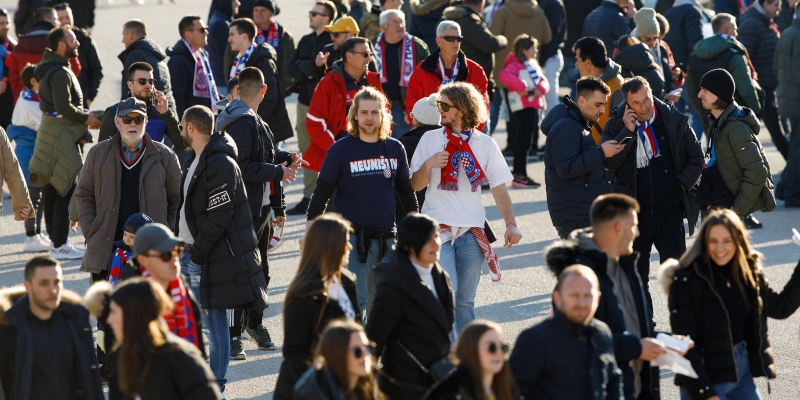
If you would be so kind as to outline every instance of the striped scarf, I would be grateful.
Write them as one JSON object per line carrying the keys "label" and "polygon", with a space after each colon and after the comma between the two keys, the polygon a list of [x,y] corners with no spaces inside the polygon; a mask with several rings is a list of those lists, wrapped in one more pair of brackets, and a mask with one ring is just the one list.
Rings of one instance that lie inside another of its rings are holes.
{"label": "striped scarf", "polygon": [[660,148],[652,127],[652,124],[656,117],[657,112],[654,106],[654,112],[653,116],[649,121],[637,122],[638,126],[637,130],[638,138],[638,143],[636,156],[637,168],[644,168],[650,165],[650,159],[660,156]]}
{"label": "striped scarf", "polygon": [[133,256],[132,252],[126,250],[121,248],[117,248],[112,259],[112,264],[109,270],[108,275],[108,281],[112,286],[116,286],[119,282],[122,266]]}
{"label": "striped scarf", "polygon": [[[417,62],[415,53],[413,49],[414,43],[413,39],[407,32],[404,36],[402,44],[401,63],[401,74],[399,86],[403,87],[407,87]],[[381,83],[387,83],[388,79],[386,75],[386,71],[385,46],[385,41],[383,37],[383,33],[380,33],[376,39],[375,54],[377,60],[379,60],[378,71]]]}
{"label": "striped scarf", "polygon": [[[188,341],[200,348],[200,344],[196,322],[187,290],[183,283],[182,279],[179,277],[169,282],[168,289],[169,294],[173,301],[174,306],[171,314],[163,316],[171,332]],[[142,277],[149,280],[152,276],[143,265],[140,268]]]}
{"label": "striped scarf", "polygon": [[219,96],[213,75],[211,71],[210,65],[207,54],[199,49],[193,48],[184,38],[183,42],[195,60],[195,69],[193,81],[193,96],[203,98],[210,98],[212,107],[216,108],[215,103],[219,100]]}
{"label": "striped scarf", "polygon": [[277,51],[279,47],[280,38],[279,35],[279,29],[278,25],[276,21],[272,20],[269,28],[266,33],[260,28],[258,28],[257,33],[255,39],[256,44],[266,43],[273,47]]}
{"label": "striped scarf", "polygon": [[238,77],[241,71],[245,68],[246,64],[256,47],[256,43],[252,43],[244,54],[240,56],[237,56],[232,66],[229,78]]}

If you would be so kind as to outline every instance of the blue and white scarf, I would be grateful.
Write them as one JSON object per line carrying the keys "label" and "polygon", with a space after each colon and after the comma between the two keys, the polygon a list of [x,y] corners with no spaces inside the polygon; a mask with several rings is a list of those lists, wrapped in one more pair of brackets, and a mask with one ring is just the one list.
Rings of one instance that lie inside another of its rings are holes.
{"label": "blue and white scarf", "polygon": [[722,38],[731,43],[738,43],[737,39],[731,36],[724,33],[718,33],[714,35]]}
{"label": "blue and white scarf", "polygon": [[207,55],[204,51],[193,48],[184,38],[183,42],[193,57],[195,61],[193,84],[193,96],[203,98],[210,98],[212,107],[216,112],[216,103],[219,99],[219,96],[213,75]]}
{"label": "blue and white scarf", "polygon": [[440,54],[438,62],[439,71],[441,75],[441,86],[455,81],[458,74],[460,62],[457,58],[453,68],[451,76],[447,78],[445,68],[442,61],[441,54]]}
{"label": "blue and white scarf", "polygon": [[238,77],[239,73],[245,68],[246,64],[250,57],[256,47],[256,43],[252,43],[247,50],[242,56],[237,56],[234,62],[230,72],[229,79],[234,77]]}
{"label": "blue and white scarf", "polygon": [[[401,68],[401,76],[399,86],[403,87],[407,87],[416,64],[416,55],[413,49],[414,43],[413,38],[406,32],[403,39],[401,59],[402,63]],[[375,49],[375,55],[378,61],[379,74],[381,83],[387,83],[388,79],[386,75],[386,68],[384,68],[386,61],[384,51],[385,42],[383,39],[383,33],[380,33],[377,38]]]}
{"label": "blue and white scarf", "polygon": [[525,60],[523,63],[527,70],[534,84],[534,86],[538,86],[540,84],[541,78],[539,74],[537,69],[530,60]]}
{"label": "blue and white scarf", "polygon": [[638,137],[638,143],[636,156],[637,166],[640,169],[649,166],[651,158],[660,157],[660,147],[652,126],[657,114],[657,111],[654,106],[653,116],[650,120],[641,122],[637,121],[638,126],[636,130]]}

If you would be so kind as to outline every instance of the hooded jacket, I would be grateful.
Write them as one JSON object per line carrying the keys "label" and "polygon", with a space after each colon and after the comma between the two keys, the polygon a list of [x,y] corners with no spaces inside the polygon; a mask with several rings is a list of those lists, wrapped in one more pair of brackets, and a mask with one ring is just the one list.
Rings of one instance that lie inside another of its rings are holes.
{"label": "hooded jacket", "polygon": [[[176,43],[166,49],[166,54],[169,58],[167,64],[170,74],[171,86],[176,106],[176,115],[182,116],[184,111],[188,108],[195,105],[201,105],[212,108],[211,98],[198,97],[194,95],[195,59],[184,43],[183,39],[179,39]],[[215,83],[224,77],[214,75]],[[208,54],[205,48],[199,50]],[[227,84],[227,79],[223,81]]]}
{"label": "hooded jacket", "polygon": [[739,17],[739,34],[737,38],[744,46],[747,50],[758,75],[758,83],[766,90],[774,90],[780,82],[774,68],[774,59],[779,38],[777,33],[771,29],[771,22],[766,14],[762,14],[763,9],[759,3],[755,2],[748,10]]}
{"label": "hooded jacket", "polygon": [[124,100],[129,90],[127,86],[128,76],[128,68],[135,62],[143,61],[148,63],[153,67],[153,71],[156,89],[163,92],[168,101],[170,109],[174,112],[176,111],[175,99],[173,97],[170,72],[167,65],[166,60],[167,56],[159,45],[146,36],[143,36],[132,43],[117,56],[123,65],[121,85],[121,100]]}
{"label": "hooded jacket", "polygon": [[[211,139],[201,154],[195,155],[188,160],[180,185],[182,203],[186,203],[184,211],[188,228],[195,242],[187,249],[193,263],[202,267],[199,301],[203,309],[240,308],[251,309],[260,314],[267,305],[266,282],[256,244],[257,240],[253,227],[253,220],[240,170],[236,162],[237,150],[233,139],[223,131],[211,134]],[[187,177],[187,171],[195,157],[200,157],[194,174]],[[190,179],[188,190],[184,192],[185,179]],[[176,221],[175,230],[180,225]]]}
{"label": "hooded jacket", "polygon": [[782,116],[798,119],[800,119],[800,59],[796,56],[800,54],[800,20],[794,19],[791,26],[782,32],[782,35],[778,42],[775,58],[775,66],[779,79],[779,83],[777,94],[779,109]]}
{"label": "hooded jacket", "polygon": [[460,47],[467,58],[474,61],[482,67],[489,81],[489,91],[491,92],[495,84],[492,74],[495,67],[495,53],[507,47],[509,43],[506,37],[501,35],[495,35],[490,31],[483,18],[482,14],[476,12],[467,6],[463,5],[455,5],[445,9],[443,13],[443,19],[453,21],[459,24],[461,28],[461,34],[464,39]]}
{"label": "hooded jacket", "polygon": [[609,192],[604,176],[603,167],[604,151],[594,143],[590,131],[591,127],[573,101],[566,95],[562,103],[553,107],[541,123],[542,132],[547,136],[545,146],[545,180],[549,213],[554,226],[562,225],[569,221],[589,221],[589,208],[595,198]]}
{"label": "hooded jacket", "polygon": [[[622,68],[622,74],[623,79],[631,78],[635,76],[640,76],[646,79],[650,85],[654,97],[658,99],[664,99],[666,86],[664,75],[652,55],[648,50],[645,44],[637,44],[625,47],[618,51],[614,59]],[[616,108],[616,103],[611,105]]]}
{"label": "hooded jacket", "polygon": [[520,72],[528,74],[526,65],[519,61],[514,53],[509,53],[503,64],[503,68],[499,76],[500,81],[508,86],[509,92],[524,92],[528,90],[539,89],[543,95],[539,96],[531,96],[525,95],[521,97],[522,104],[523,108],[531,108],[540,109],[544,108],[545,95],[550,91],[550,84],[545,76],[544,72],[540,67],[538,70],[540,81],[538,85],[529,89],[527,81],[520,79],[519,76]]}
{"label": "hooded jacket", "polygon": [[[347,106],[346,101],[347,93],[344,64],[340,62],[334,65],[319,82],[315,90],[315,94],[312,100],[306,116],[306,128],[311,141],[303,158],[310,163],[307,167],[313,171],[320,171],[323,161],[328,150],[336,140],[340,133],[347,129]],[[367,71],[365,76],[366,86],[370,86],[382,92],[382,88],[379,77],[375,72]]]}
{"label": "hooded jacket", "polygon": [[608,58],[607,63],[599,79],[609,86],[611,93],[605,106],[605,110],[599,119],[597,124],[592,127],[591,133],[595,144],[599,145],[601,140],[602,132],[611,114],[611,111],[616,105],[622,103],[624,99],[620,90],[623,81],[622,72],[622,67],[610,58]]}
{"label": "hooded jacket", "polygon": [[[0,293],[0,349],[0,383],[7,399],[29,399],[32,381],[33,345],[28,317],[29,312],[29,299],[22,285],[4,289]],[[74,349],[75,365],[81,369],[75,373],[77,381],[74,397],[84,400],[104,400],[99,366],[95,354],[95,346],[89,319],[89,313],[81,304],[81,297],[76,293],[62,288],[61,293],[62,299],[58,308],[54,312],[64,319],[69,331],[57,333],[71,337]]]}
{"label": "hooded jacket", "polygon": [[676,64],[685,66],[688,63],[690,55],[696,43],[703,39],[703,14],[696,0],[678,0],[674,6],[663,15],[669,23],[670,29],[664,39],[670,46]]}
{"label": "hooded jacket", "polygon": [[[569,239],[557,242],[544,250],[545,260],[549,269],[557,276],[567,267],[573,264],[586,265],[594,271],[598,278],[601,296],[594,318],[607,324],[612,334],[615,358],[618,366],[622,372],[623,388],[626,399],[633,398],[634,388],[634,371],[628,362],[639,357],[642,350],[639,337],[631,334],[626,329],[622,306],[616,295],[614,284],[607,271],[608,256],[599,249],[591,236],[591,228],[572,232]],[[629,282],[636,305],[640,327],[641,337],[654,337],[653,324],[646,298],[636,266],[639,254],[635,252],[630,255],[620,257],[618,262]],[[651,368],[649,362],[644,361],[640,376],[642,381],[642,391],[638,399],[660,399],[658,366]]]}
{"label": "hooded jacket", "polygon": [[[704,159],[702,148],[688,122],[688,117],[657,99],[652,100],[657,113],[664,121],[672,156],[675,177],[688,192],[681,195],[681,202],[683,206],[683,213],[688,222],[690,235],[693,235],[699,215],[699,207],[694,195],[688,193],[697,183],[701,175]],[[604,167],[612,172],[612,187],[614,192],[625,194],[637,198],[636,156],[638,141],[635,133],[628,130],[623,121],[625,106],[621,104],[615,108],[604,130],[602,141],[613,140],[620,135],[633,137],[621,152],[604,160]]]}
{"label": "hooded jacket", "polygon": [[237,162],[241,171],[252,215],[256,218],[261,216],[265,185],[268,189],[270,207],[274,210],[277,216],[285,216],[285,205],[283,189],[280,182],[283,178],[283,170],[280,164],[286,162],[288,166],[292,163],[291,152],[279,151],[275,148],[275,141],[269,126],[241,100],[233,99],[220,114],[216,120],[216,131],[226,131],[236,144],[237,152]]}
{"label": "hooded jacket", "polygon": [[264,80],[267,87],[267,91],[257,110],[258,115],[267,123],[272,130],[276,143],[282,141],[289,139],[293,136],[293,131],[284,100],[283,91],[278,74],[278,56],[274,48],[266,43],[258,44],[246,63],[246,67],[254,67],[259,69],[264,76]]}
{"label": "hooded jacket", "polygon": [[583,23],[583,31],[581,37],[587,37],[591,36],[599,38],[604,44],[608,55],[612,55],[615,43],[622,35],[626,35],[630,33],[632,29],[631,22],[626,18],[624,10],[615,2],[611,1],[603,0],[598,7],[588,14]]}
{"label": "hooded jacket", "polygon": [[[492,34],[504,36],[510,43],[505,47],[497,52],[495,56],[497,60],[505,60],[508,54],[513,51],[513,41],[520,35],[524,33],[530,35],[538,40],[540,46],[548,44],[554,39],[547,17],[542,9],[538,5],[537,0],[505,0],[503,6],[497,9],[491,20],[490,30]],[[493,73],[495,81],[499,80],[500,69],[495,69]],[[505,88],[505,85],[498,84],[499,87]]]}
{"label": "hooded jacket", "polygon": [[[658,280],[667,296],[672,331],[676,334],[691,336],[696,345],[685,354],[698,376],[697,380],[677,373],[675,377],[675,384],[687,390],[693,400],[703,400],[716,395],[713,385],[726,382],[737,382],[739,377],[734,356],[729,314],[737,311],[727,309],[714,284],[715,275],[711,269],[717,267],[698,260],[682,265],[672,258],[663,264],[658,273]],[[755,288],[747,288],[751,320],[746,322],[745,331],[749,365],[753,377],[766,377],[771,380],[777,378],[777,370],[768,337],[767,318],[785,319],[791,316],[800,306],[800,262],[781,292],[776,291],[768,282],[758,257],[749,260],[756,284]]]}

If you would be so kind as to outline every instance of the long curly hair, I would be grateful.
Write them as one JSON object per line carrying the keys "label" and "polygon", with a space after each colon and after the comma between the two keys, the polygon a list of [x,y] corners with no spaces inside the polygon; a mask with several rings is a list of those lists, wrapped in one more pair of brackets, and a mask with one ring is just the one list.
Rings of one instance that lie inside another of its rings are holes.
{"label": "long curly hair", "polygon": [[452,103],[455,107],[463,113],[462,122],[462,128],[474,128],[487,120],[488,116],[488,112],[485,97],[478,91],[474,85],[464,82],[453,82],[441,86],[438,92],[439,96],[446,96]]}
{"label": "long curly hair", "polygon": [[358,138],[360,130],[356,117],[357,117],[362,101],[367,100],[377,101],[381,115],[379,129],[379,140],[383,141],[389,136],[392,126],[392,117],[388,105],[388,100],[384,94],[378,90],[369,86],[365,86],[357,92],[347,115],[347,130],[350,136]]}

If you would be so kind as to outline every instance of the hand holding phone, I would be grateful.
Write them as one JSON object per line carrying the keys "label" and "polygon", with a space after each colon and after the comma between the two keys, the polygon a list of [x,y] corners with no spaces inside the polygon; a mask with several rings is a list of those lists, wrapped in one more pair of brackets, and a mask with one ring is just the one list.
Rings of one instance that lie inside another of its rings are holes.
{"label": "hand holding phone", "polygon": [[629,136],[617,141],[617,144],[621,145],[625,145],[633,139],[631,138],[633,137]]}
{"label": "hand holding phone", "polygon": [[636,112],[631,108],[629,106],[626,101],[625,106],[625,112],[623,117],[623,121],[627,129],[631,132],[635,132],[636,128],[636,123],[637,119],[636,116]]}

